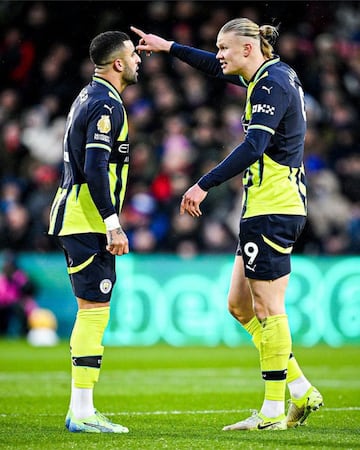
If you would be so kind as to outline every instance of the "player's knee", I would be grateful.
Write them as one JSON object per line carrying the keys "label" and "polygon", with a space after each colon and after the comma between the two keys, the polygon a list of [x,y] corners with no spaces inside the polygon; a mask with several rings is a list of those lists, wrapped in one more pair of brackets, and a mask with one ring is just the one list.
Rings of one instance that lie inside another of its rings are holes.
{"label": "player's knee", "polygon": [[238,291],[229,292],[228,299],[228,310],[233,317],[239,322],[243,325],[249,322],[253,318],[254,314],[252,299],[250,294],[248,290],[236,290]]}
{"label": "player's knee", "polygon": [[236,304],[232,303],[229,299],[228,304],[228,310],[233,317],[239,322],[243,325],[247,323],[252,318],[253,314],[247,314],[245,310],[244,310]]}

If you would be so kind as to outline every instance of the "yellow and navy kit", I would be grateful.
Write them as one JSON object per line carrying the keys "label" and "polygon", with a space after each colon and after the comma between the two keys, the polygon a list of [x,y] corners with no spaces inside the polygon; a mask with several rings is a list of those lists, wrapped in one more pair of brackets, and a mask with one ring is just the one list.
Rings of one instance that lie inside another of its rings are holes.
{"label": "yellow and navy kit", "polygon": [[243,219],[268,214],[306,215],[306,183],[303,162],[304,143],[306,128],[306,120],[303,89],[295,71],[278,57],[265,61],[249,82],[240,76],[223,74],[219,62],[213,53],[174,43],[169,53],[207,74],[247,88],[247,96],[244,114],[242,120],[246,135],[245,140],[238,146],[217,166],[198,181],[199,186],[206,191],[243,172],[245,189]]}
{"label": "yellow and navy kit", "polygon": [[106,234],[104,219],[114,214],[120,213],[125,194],[128,172],[129,158],[128,125],[126,113],[120,95],[111,83],[95,75],[91,82],[83,88],[73,103],[68,115],[64,138],[64,166],[61,182],[51,207],[49,234],[60,236],[85,233],[99,233]]}

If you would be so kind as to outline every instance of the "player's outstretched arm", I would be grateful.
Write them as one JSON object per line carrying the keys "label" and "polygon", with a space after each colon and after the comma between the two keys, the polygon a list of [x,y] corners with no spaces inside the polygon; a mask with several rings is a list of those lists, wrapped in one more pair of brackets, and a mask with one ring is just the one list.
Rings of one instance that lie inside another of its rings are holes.
{"label": "player's outstretched arm", "polygon": [[151,34],[147,34],[141,30],[131,25],[130,29],[140,37],[138,45],[136,46],[136,50],[140,52],[144,51],[148,54],[151,52],[159,52],[163,51],[165,52],[169,52],[172,45],[174,41],[169,41],[157,35]]}
{"label": "player's outstretched arm", "polygon": [[147,34],[140,29],[139,29],[131,25],[130,29],[140,37],[139,42],[135,49],[139,52],[144,51],[148,57],[153,52],[167,52],[207,75],[223,79],[228,82],[238,85],[243,86],[243,83],[241,79],[238,75],[224,75],[220,63],[217,59],[215,53],[180,44],[174,41],[167,40],[155,34]]}

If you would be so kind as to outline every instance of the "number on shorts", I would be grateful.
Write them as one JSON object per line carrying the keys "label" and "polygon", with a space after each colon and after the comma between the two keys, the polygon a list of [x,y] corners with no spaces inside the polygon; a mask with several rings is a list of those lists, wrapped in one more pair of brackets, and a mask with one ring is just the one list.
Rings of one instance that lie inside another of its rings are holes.
{"label": "number on shorts", "polygon": [[245,254],[249,257],[248,264],[251,265],[254,263],[255,259],[258,254],[259,250],[257,244],[253,242],[249,242],[245,244],[244,249]]}

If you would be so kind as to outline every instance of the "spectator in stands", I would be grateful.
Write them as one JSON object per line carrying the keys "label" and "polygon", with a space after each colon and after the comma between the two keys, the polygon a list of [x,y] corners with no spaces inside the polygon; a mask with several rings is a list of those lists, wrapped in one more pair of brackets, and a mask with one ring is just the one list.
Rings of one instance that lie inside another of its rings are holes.
{"label": "spectator in stands", "polygon": [[35,55],[35,51],[33,43],[22,36],[22,31],[17,27],[13,26],[8,28],[0,44],[0,59],[1,63],[0,78],[0,85],[8,85],[13,87],[15,86],[21,89],[27,86]]}
{"label": "spectator in stands", "polygon": [[20,268],[17,263],[15,254],[11,252],[6,252],[4,256],[4,261],[0,275],[0,336],[26,336],[28,329],[28,318],[31,313],[37,306],[34,299],[35,287],[25,271]]}

